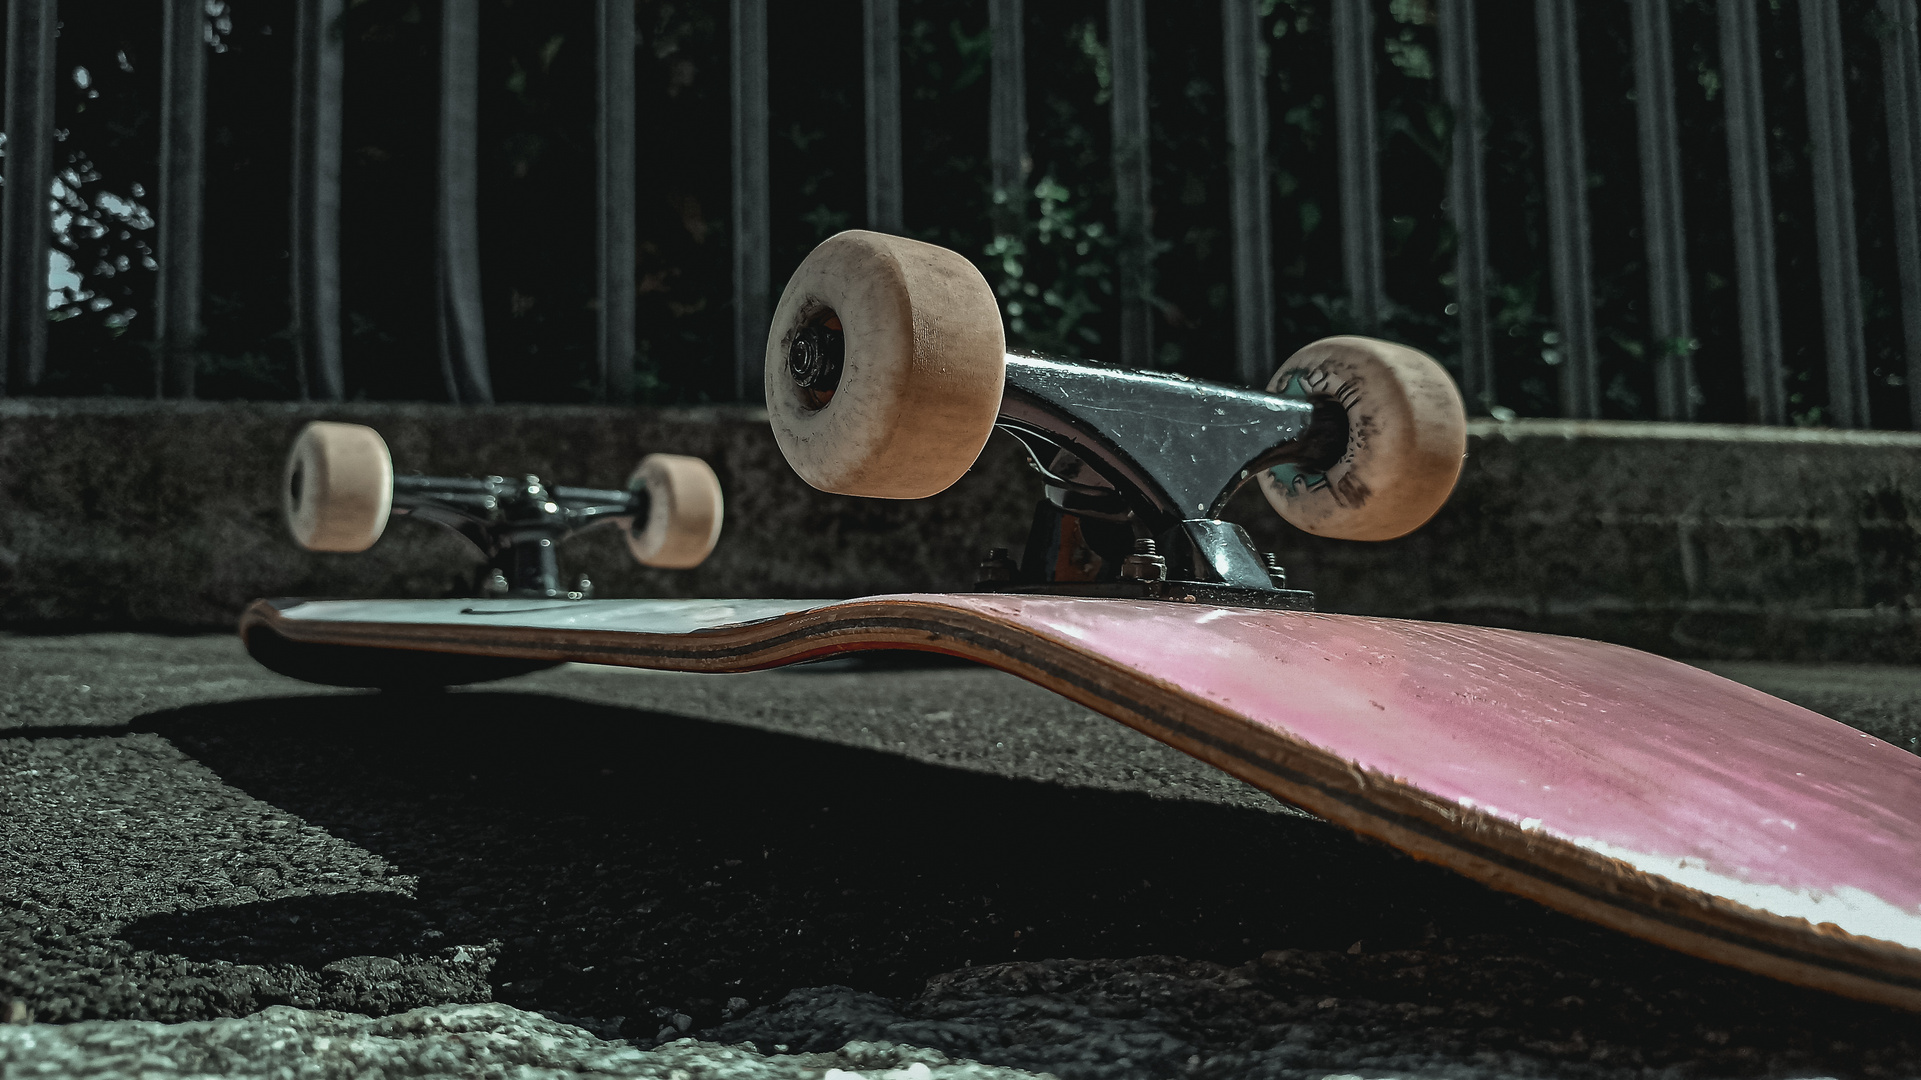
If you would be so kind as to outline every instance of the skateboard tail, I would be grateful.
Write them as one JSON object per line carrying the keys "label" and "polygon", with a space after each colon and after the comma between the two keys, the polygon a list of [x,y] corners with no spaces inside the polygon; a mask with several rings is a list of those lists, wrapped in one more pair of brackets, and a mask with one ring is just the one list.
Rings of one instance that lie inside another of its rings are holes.
{"label": "skateboard tail", "polygon": [[1077,655],[1078,664],[1063,664],[1051,644],[969,632],[955,635],[960,644],[943,649],[1023,677],[1102,713],[1319,817],[1495,888],[1690,955],[1844,996],[1921,1011],[1921,952],[1893,942],[1853,936],[1833,925],[1779,915],[1682,884],[1581,844],[1541,833],[1486,811],[1446,803],[1397,779],[1331,757],[1312,745],[1276,738],[1270,727],[1227,713],[1179,688],[1091,656]]}
{"label": "skateboard tail", "polygon": [[658,633],[586,628],[529,628],[475,619],[401,622],[317,620],[263,601],[248,609],[241,626],[251,648],[268,641],[480,656],[512,663],[583,661],[678,671],[735,672],[777,667],[832,654],[875,649],[913,649],[962,657],[1015,674],[1102,713],[1324,819],[1496,888],[1690,955],[1849,997],[1921,1011],[1921,950],[1878,937],[1805,918],[1724,876],[1694,874],[1641,852],[1553,833],[1503,814],[1442,796],[1381,770],[1363,767],[1338,753],[1104,654],[1098,645],[1020,622],[1006,602],[899,597],[830,604],[688,632]]}

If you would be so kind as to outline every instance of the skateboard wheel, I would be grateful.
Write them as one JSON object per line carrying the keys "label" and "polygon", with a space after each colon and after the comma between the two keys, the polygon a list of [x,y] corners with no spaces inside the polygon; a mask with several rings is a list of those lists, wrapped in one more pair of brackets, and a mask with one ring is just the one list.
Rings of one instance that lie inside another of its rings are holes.
{"label": "skateboard wheel", "polygon": [[[1005,340],[994,292],[971,262],[951,250],[899,237],[857,230],[831,236],[809,254],[787,284],[774,315],[766,349],[764,387],[773,434],[790,465],[811,487],[838,494],[897,499],[925,498],[948,488],[972,466],[994,429],[1005,379]],[[796,337],[813,328],[840,332],[841,358],[822,380],[813,348],[796,354]]]}
{"label": "skateboard wheel", "polygon": [[1346,540],[1387,540],[1407,534],[1427,521],[1445,503],[1459,477],[1466,448],[1466,419],[1463,400],[1449,373],[1425,353],[1404,346],[1357,336],[1326,337],[1301,349],[1281,365],[1266,389],[1287,396],[1339,402],[1347,413],[1348,433],[1345,450],[1336,462],[1322,470],[1299,464],[1276,466],[1258,477],[1267,501],[1287,522],[1311,534]]}
{"label": "skateboard wheel", "polygon": [[630,478],[630,487],[643,483],[649,496],[649,510],[645,522],[635,522],[624,534],[631,554],[641,564],[656,568],[689,569],[698,566],[713,551],[723,524],[723,496],[713,469],[701,458],[667,454],[654,454],[644,457]]}
{"label": "skateboard wheel", "polygon": [[307,424],[299,433],[287,457],[282,488],[285,519],[294,541],[307,550],[325,552],[357,552],[367,550],[382,534],[392,506],[393,472],[388,446],[373,428],[352,424],[318,421]]}

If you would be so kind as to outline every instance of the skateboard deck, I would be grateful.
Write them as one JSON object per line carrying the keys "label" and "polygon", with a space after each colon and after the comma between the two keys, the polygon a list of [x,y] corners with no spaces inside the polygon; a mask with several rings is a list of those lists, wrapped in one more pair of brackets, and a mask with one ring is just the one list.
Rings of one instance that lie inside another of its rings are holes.
{"label": "skateboard deck", "polygon": [[[1166,602],[979,593],[877,596],[853,601],[587,600],[256,601],[240,628],[255,656],[282,671],[351,684],[372,657],[464,656],[531,666],[576,661],[682,671],[741,672],[867,649],[916,649],[961,656],[1025,677],[1324,818],[1495,887],[1686,953],[1855,998],[1921,1009],[1921,758],[1823,716],[1679,662],[1592,641],[1438,623]],[[337,680],[315,666],[341,666]]]}

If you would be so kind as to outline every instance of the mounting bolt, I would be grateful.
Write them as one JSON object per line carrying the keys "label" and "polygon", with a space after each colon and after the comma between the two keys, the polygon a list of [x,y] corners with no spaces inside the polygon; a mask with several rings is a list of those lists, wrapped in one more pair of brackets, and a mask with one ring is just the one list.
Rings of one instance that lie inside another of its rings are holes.
{"label": "mounting bolt", "polygon": [[1018,567],[1007,548],[992,548],[980,564],[977,580],[982,583],[998,582],[1005,583],[1013,583]]}
{"label": "mounting bolt", "polygon": [[1134,540],[1133,552],[1123,560],[1120,569],[1120,578],[1130,580],[1162,580],[1166,578],[1166,559],[1159,554],[1155,540],[1143,538]]}
{"label": "mounting bolt", "polygon": [[1274,587],[1278,589],[1287,589],[1287,576],[1285,568],[1279,564],[1276,554],[1272,552],[1265,552],[1263,556],[1269,578]]}
{"label": "mounting bolt", "polygon": [[592,597],[594,587],[589,575],[581,574],[575,586],[574,592],[577,599],[588,599]]}

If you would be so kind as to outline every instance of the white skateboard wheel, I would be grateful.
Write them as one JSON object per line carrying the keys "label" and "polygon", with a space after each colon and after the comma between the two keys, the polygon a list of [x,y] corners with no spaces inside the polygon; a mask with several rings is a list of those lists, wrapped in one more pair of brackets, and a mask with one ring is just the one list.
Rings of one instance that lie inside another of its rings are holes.
{"label": "white skateboard wheel", "polygon": [[715,547],[723,524],[723,497],[716,474],[704,460],[696,457],[654,453],[643,458],[635,470],[629,484],[643,483],[649,497],[649,510],[645,522],[637,522],[623,532],[631,554],[640,564],[665,569],[690,569],[702,563]]}
{"label": "white skateboard wheel", "polygon": [[[950,249],[868,231],[847,231],[826,239],[809,254],[787,284],[772,320],[765,357],[765,395],[774,437],[790,465],[811,487],[839,494],[898,499],[925,498],[948,488],[971,468],[993,430],[1004,386],[1005,341],[997,302],[990,286],[972,263]],[[800,386],[789,369],[789,355],[796,333],[809,326],[837,327],[844,334],[844,355],[838,385],[828,392]]]}
{"label": "white skateboard wheel", "polygon": [[373,428],[352,424],[318,421],[307,424],[299,433],[287,457],[282,488],[285,519],[295,541],[306,550],[325,552],[357,552],[367,550],[382,534],[392,506],[393,472],[388,446]]}
{"label": "white skateboard wheel", "polygon": [[1288,522],[1308,533],[1339,539],[1375,541],[1403,536],[1422,525],[1444,504],[1458,480],[1466,450],[1466,416],[1462,397],[1448,372],[1425,353],[1400,345],[1358,336],[1329,337],[1302,348],[1281,365],[1266,389],[1287,396],[1336,401],[1346,409],[1349,433],[1344,454],[1323,472],[1299,465],[1283,465],[1262,472],[1259,481],[1269,504]]}

